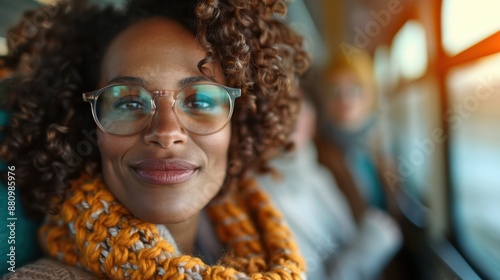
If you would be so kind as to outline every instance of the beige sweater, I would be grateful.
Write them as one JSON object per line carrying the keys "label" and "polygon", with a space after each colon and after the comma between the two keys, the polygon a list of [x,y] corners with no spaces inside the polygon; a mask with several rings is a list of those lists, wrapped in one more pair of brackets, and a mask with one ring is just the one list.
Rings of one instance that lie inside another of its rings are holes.
{"label": "beige sweater", "polygon": [[49,280],[58,279],[64,280],[68,279],[75,280],[80,280],[99,279],[91,273],[79,268],[75,267],[68,266],[58,261],[46,258],[44,258],[35,262],[17,269],[13,272],[7,274],[3,276],[2,280],[12,280],[21,279],[32,280],[45,279]]}

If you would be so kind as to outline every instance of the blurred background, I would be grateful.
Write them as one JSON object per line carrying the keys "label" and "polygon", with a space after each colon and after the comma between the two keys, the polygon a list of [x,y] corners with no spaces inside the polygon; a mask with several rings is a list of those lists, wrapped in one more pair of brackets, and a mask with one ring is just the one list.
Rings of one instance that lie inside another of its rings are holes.
{"label": "blurred background", "polygon": [[497,13],[500,9],[500,0],[425,0],[421,1],[401,0],[354,0],[335,1],[305,0],[300,9],[307,9],[317,32],[307,32],[303,34],[317,34],[321,39],[309,36],[317,67],[330,56],[348,56],[362,49],[372,55],[379,94],[378,114],[386,132],[384,138],[395,161],[406,198],[412,202],[402,205],[406,217],[414,226],[416,252],[420,261],[430,272],[427,276],[436,279],[500,279],[500,161],[500,18]]}
{"label": "blurred background", "polygon": [[[307,44],[314,57],[313,70],[320,72],[332,58],[342,56],[347,59],[360,52],[367,52],[372,59],[377,91],[376,113],[383,131],[382,143],[393,162],[394,172],[385,174],[385,179],[400,182],[402,191],[398,204],[406,222],[406,234],[416,279],[500,279],[500,15],[500,0],[293,0],[286,19],[307,38]],[[0,0],[0,55],[6,55],[8,43],[6,37],[9,28],[19,20],[23,11],[56,1],[12,0]],[[28,27],[36,29],[50,14],[50,10],[40,10]],[[98,3],[121,5],[121,0],[106,0]]]}

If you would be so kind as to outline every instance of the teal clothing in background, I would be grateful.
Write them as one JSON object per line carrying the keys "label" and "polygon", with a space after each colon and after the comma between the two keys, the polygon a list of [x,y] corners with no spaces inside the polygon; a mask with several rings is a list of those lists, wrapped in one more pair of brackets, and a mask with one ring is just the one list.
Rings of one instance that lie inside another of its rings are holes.
{"label": "teal clothing in background", "polygon": [[384,188],[378,173],[376,160],[374,151],[372,135],[376,121],[375,119],[369,119],[364,126],[359,130],[354,132],[350,132],[331,124],[324,125],[324,130],[327,134],[330,141],[340,148],[344,155],[345,162],[355,181],[359,191],[367,203],[387,212],[388,208],[384,193]]}
{"label": "teal clothing in background", "polygon": [[[21,206],[21,201],[16,187],[15,195],[15,216],[16,220],[7,220],[12,217],[9,215],[8,206],[9,199],[8,194],[8,190],[4,183],[0,181],[0,266],[0,276],[5,274],[10,271],[8,270],[14,262],[10,264],[8,262],[11,257],[7,255],[11,253],[11,246],[15,246],[15,270],[20,267],[41,257],[41,252],[37,240],[37,230],[39,225],[33,221],[26,218],[25,214]],[[8,124],[9,114],[3,110],[0,110],[0,127]],[[0,171],[4,176],[8,172],[6,163],[0,161]],[[8,225],[13,222],[15,223],[15,229],[10,230]],[[3,135],[0,130],[0,141],[3,141]],[[12,233],[16,239],[11,238],[9,243],[9,237]],[[5,83],[0,89],[5,91]],[[0,83],[8,82],[5,80]],[[15,240],[15,244],[11,241]],[[0,92],[0,99],[2,95]]]}

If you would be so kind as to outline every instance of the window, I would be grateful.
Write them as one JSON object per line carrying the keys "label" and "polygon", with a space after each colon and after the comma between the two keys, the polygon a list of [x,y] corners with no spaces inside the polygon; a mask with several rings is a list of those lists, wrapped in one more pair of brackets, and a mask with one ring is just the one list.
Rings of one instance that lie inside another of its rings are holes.
{"label": "window", "polygon": [[390,72],[384,76],[398,81],[385,82],[390,85],[388,99],[389,115],[386,122],[392,129],[390,138],[394,141],[393,150],[396,154],[399,174],[404,176],[404,191],[413,198],[417,199],[429,209],[430,239],[450,239],[459,250],[451,256],[449,251],[438,256],[459,277],[464,270],[475,272],[469,267],[465,270],[455,269],[460,262],[452,259],[463,256],[483,277],[490,279],[500,279],[500,81],[500,19],[498,15],[500,0],[444,0],[434,2],[422,1],[400,29],[391,36],[390,61]]}
{"label": "window", "polygon": [[476,0],[472,1],[466,0],[443,0],[442,13],[443,48],[451,55],[455,55],[468,48],[492,34],[500,30],[500,18],[497,13],[500,9],[500,1],[496,0]]}
{"label": "window", "polygon": [[390,148],[397,174],[394,178],[386,176],[386,180],[398,180],[402,185],[405,193],[427,205],[429,193],[427,189],[439,184],[440,172],[443,139],[443,131],[440,127],[438,89],[436,80],[431,77],[424,77],[428,67],[427,45],[425,31],[421,23],[415,20],[408,20],[399,30],[394,37],[389,56],[389,67],[384,69],[383,64],[388,62],[384,57],[384,48],[379,49],[375,54],[375,67],[380,69],[379,73],[383,70],[391,75],[378,74],[379,84],[384,85],[386,91],[392,92],[391,96],[387,96],[384,102],[386,114],[384,121],[390,129]]}
{"label": "window", "polygon": [[439,122],[439,113],[436,82],[430,78],[408,86],[389,101],[389,118],[391,122],[391,138],[394,142],[392,153],[395,157],[398,179],[403,185],[403,190],[411,196],[420,200],[423,204],[427,204],[429,199],[429,189],[439,187],[440,183],[439,179],[443,174],[441,157],[444,135]]}
{"label": "window", "polygon": [[402,77],[409,80],[421,77],[425,72],[427,68],[427,63],[428,59],[427,56],[425,32],[421,24],[416,21],[410,20],[401,28],[395,36],[391,51],[391,63],[393,66],[393,70],[401,74]]}
{"label": "window", "polygon": [[452,138],[451,147],[451,158],[452,180],[455,191],[455,203],[454,212],[457,224],[456,237],[463,247],[466,254],[470,256],[475,265],[485,272],[489,279],[500,279],[500,214],[500,109],[500,54],[495,54],[484,58],[478,61],[452,69],[446,80],[451,102],[447,117],[450,125]]}
{"label": "window", "polygon": [[0,56],[4,56],[6,55],[8,51],[7,46],[7,41],[5,37],[0,36]]}

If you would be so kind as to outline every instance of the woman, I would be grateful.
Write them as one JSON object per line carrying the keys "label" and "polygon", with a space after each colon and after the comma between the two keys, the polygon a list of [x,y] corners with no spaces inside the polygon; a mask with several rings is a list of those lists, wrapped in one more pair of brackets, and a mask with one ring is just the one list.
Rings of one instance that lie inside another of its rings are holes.
{"label": "woman", "polygon": [[287,137],[293,127],[298,99],[289,91],[296,78],[309,65],[308,57],[302,48],[302,39],[290,30],[277,16],[287,11],[282,1],[153,1],[136,0],[127,4],[124,11],[101,10],[78,1],[56,7],[57,12],[43,37],[44,43],[34,60],[35,68],[16,91],[11,122],[0,150],[3,158],[16,168],[17,185],[32,213],[48,214],[39,234],[43,249],[54,261],[42,260],[9,275],[30,278],[34,275],[57,278],[61,275],[82,274],[81,267],[95,277],[142,279],[208,279],[231,278],[300,279],[304,271],[304,263],[281,217],[255,183],[245,176],[249,169],[264,166],[270,156],[288,146]]}
{"label": "woman", "polygon": [[296,129],[291,136],[295,144],[295,150],[291,153],[280,156],[270,162],[270,166],[280,173],[281,178],[274,177],[269,174],[257,177],[260,184],[269,194],[289,224],[307,264],[307,279],[333,279],[337,280],[374,279],[380,278],[381,272],[394,255],[401,242],[401,233],[397,225],[391,217],[375,209],[367,209],[357,224],[354,218],[344,195],[339,188],[335,179],[327,168],[318,162],[318,154],[325,152],[317,151],[313,141],[316,125],[316,111],[314,105],[308,99],[313,89],[308,86],[309,80],[304,80],[304,85],[296,90],[304,96],[298,117]]}
{"label": "woman", "polygon": [[383,257],[379,258],[378,267],[373,267],[380,270],[386,266],[383,273],[387,276],[392,275],[396,278],[403,277],[405,261],[402,252],[405,244],[400,227],[401,215],[397,205],[397,201],[399,194],[399,186],[388,181],[386,177],[387,172],[392,170],[390,157],[380,125],[377,114],[378,98],[376,90],[376,82],[371,57],[366,52],[358,52],[347,57],[340,55],[333,58],[323,71],[323,92],[317,94],[319,114],[319,127],[314,139],[318,152],[318,161],[328,169],[334,177],[339,188],[347,201],[354,219],[358,227],[362,229],[364,224],[372,224],[366,228],[372,231],[371,237],[366,239],[371,245],[373,252],[378,251]]}
{"label": "woman", "polygon": [[360,52],[346,57],[340,55],[332,59],[324,70],[323,76],[325,89],[319,97],[320,124],[316,142],[318,149],[325,152],[319,154],[319,161],[331,170],[350,203],[354,215],[358,221],[367,207],[374,207],[390,213],[394,216],[398,216],[395,200],[398,187],[389,184],[383,175],[389,170],[389,157],[383,142],[380,125],[377,121],[377,103],[376,84],[371,57],[366,53]]}

